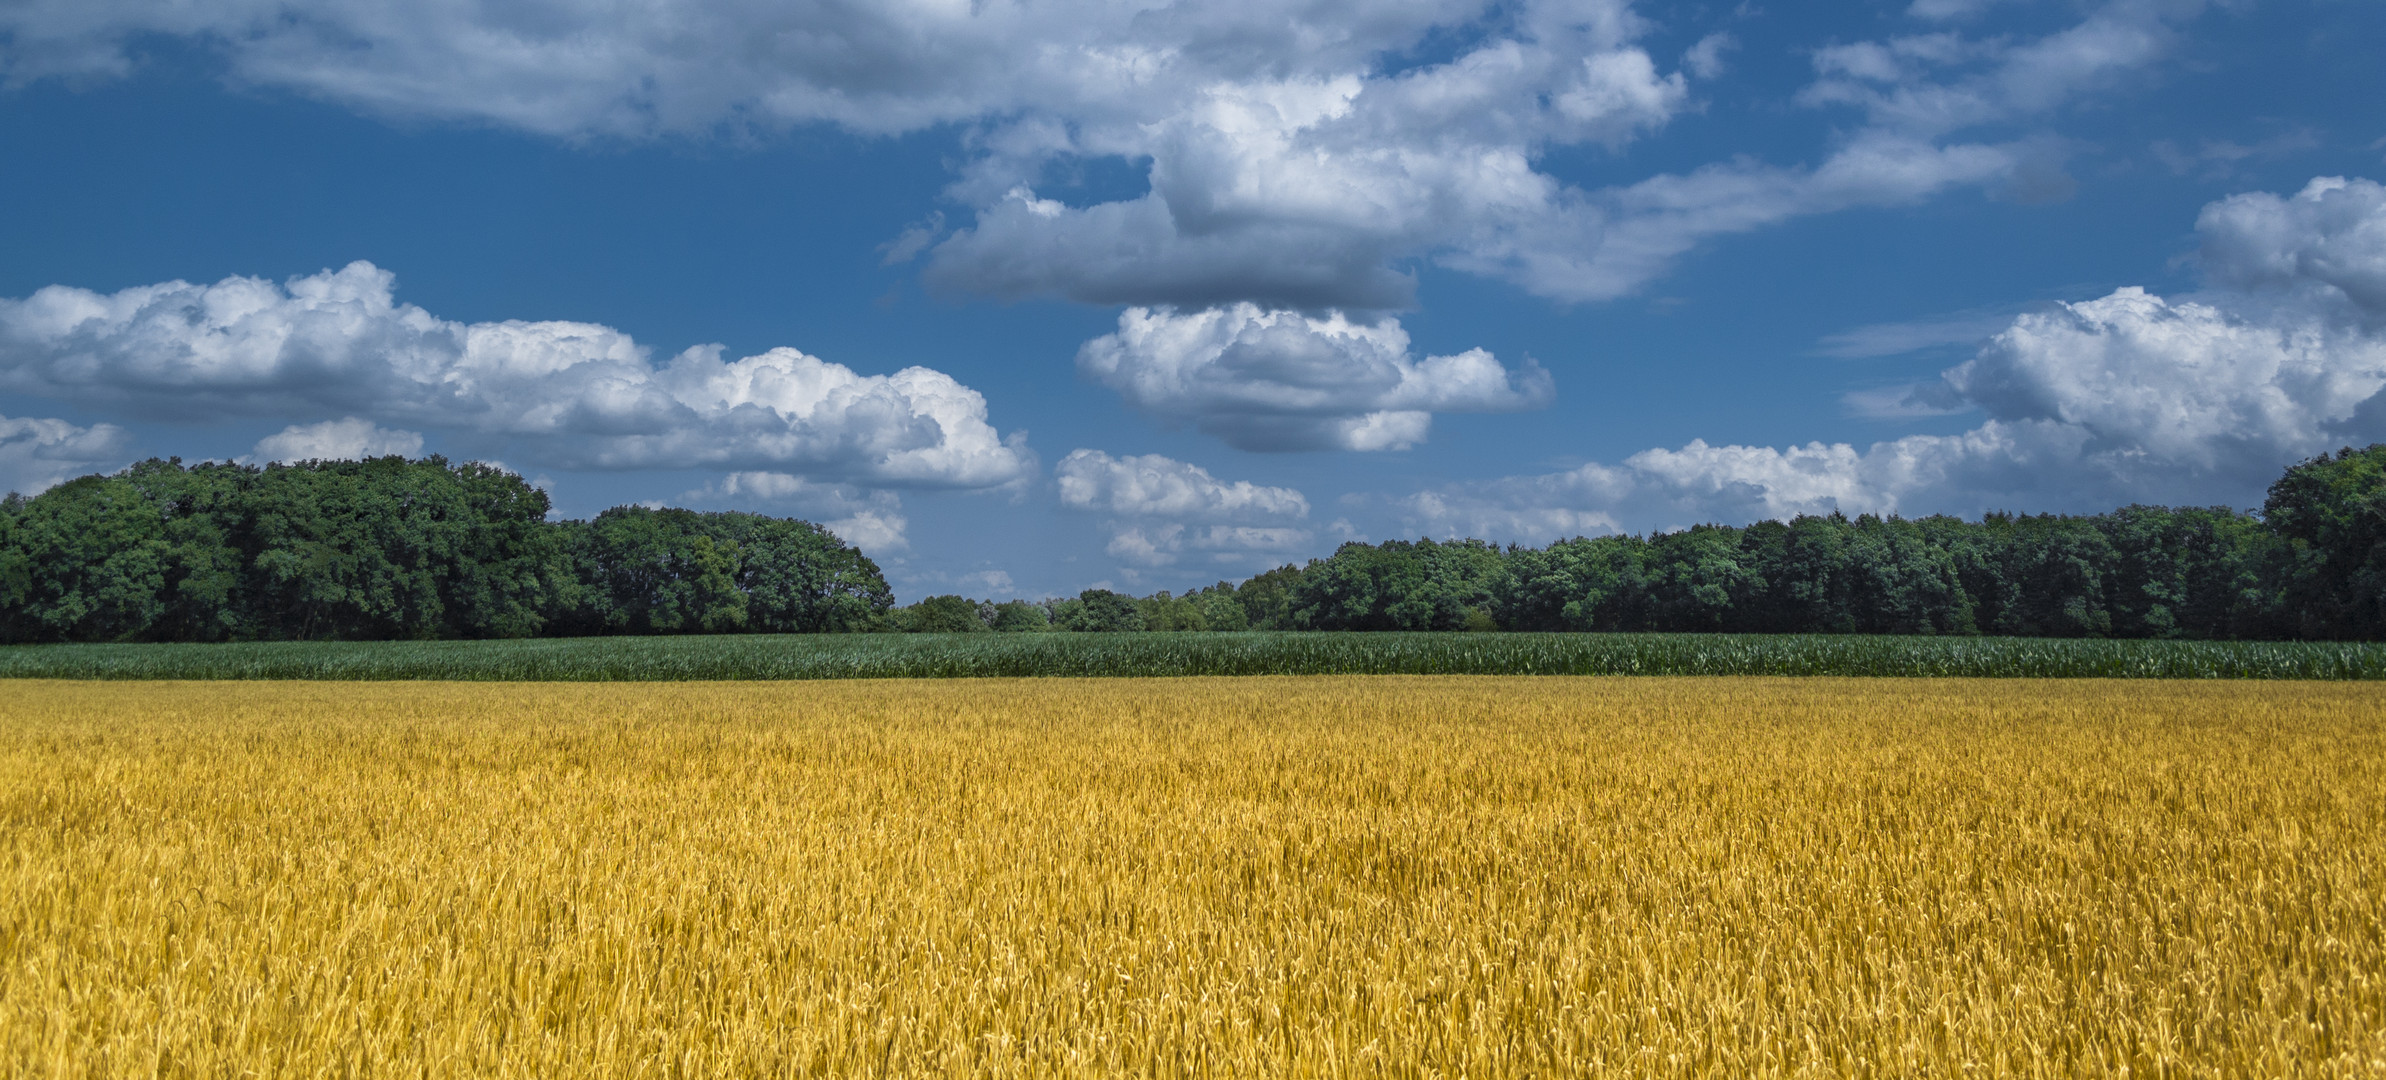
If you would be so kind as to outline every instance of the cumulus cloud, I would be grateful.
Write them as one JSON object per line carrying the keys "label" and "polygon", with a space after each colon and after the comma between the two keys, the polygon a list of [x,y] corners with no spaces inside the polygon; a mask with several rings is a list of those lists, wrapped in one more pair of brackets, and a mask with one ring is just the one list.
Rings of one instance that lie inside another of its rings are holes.
{"label": "cumulus cloud", "polygon": [[1248,481],[1222,482],[1199,466],[1155,454],[1114,457],[1097,450],[1077,449],[1062,460],[1054,470],[1064,506],[1114,515],[1104,525],[1110,536],[1106,551],[1125,562],[1146,567],[1171,566],[1188,552],[1206,554],[1215,562],[1232,564],[1278,559],[1307,545],[1313,533],[1293,523],[1308,516],[1309,503],[1297,489],[1256,485]]}
{"label": "cumulus cloud", "polygon": [[2206,274],[2219,285],[2259,293],[2348,305],[2372,323],[2386,316],[2386,186],[2364,179],[2316,178],[2292,198],[2261,192],[2238,194],[2206,206],[2200,215],[2201,263]]}
{"label": "cumulus cloud", "polygon": [[1005,440],[987,423],[984,397],[940,372],[922,367],[868,376],[788,347],[726,361],[719,346],[693,347],[658,365],[630,336],[603,325],[563,322],[458,323],[395,300],[393,274],[361,261],[282,284],[240,276],[203,286],[176,281],[102,294],[64,286],[49,286],[22,300],[0,300],[0,388],[174,419],[209,419],[219,415],[344,415],[352,421],[467,433],[515,447],[533,462],[561,467],[774,469],[875,486],[985,488],[1022,480],[1036,469],[1021,435]]}
{"label": "cumulus cloud", "polygon": [[1248,481],[1221,482],[1201,467],[1156,454],[1113,457],[1098,450],[1076,449],[1054,468],[1062,502],[1067,506],[1124,515],[1216,520],[1306,517],[1309,505],[1299,490],[1256,485]]}
{"label": "cumulus cloud", "polygon": [[[1416,282],[1396,266],[1421,256],[1567,302],[1626,295],[1704,239],[1841,208],[1913,201],[1955,185],[2022,182],[2015,192],[2052,192],[2044,141],[1957,141],[1959,131],[2046,115],[2066,102],[2104,91],[2165,54],[2173,15],[2196,6],[2122,0],[2092,8],[2077,25],[2037,38],[1939,33],[1844,44],[1820,51],[1808,105],[1860,110],[1865,124],[1803,166],[1733,161],[1586,190],[1563,183],[1542,165],[1553,148],[1621,148],[1696,106],[1687,77],[1719,74],[1729,37],[1709,35],[1665,71],[1642,44],[1652,27],[1623,0],[1403,0],[1373,4],[1051,0],[963,5],[665,0],[644,4],[448,5],[402,13],[360,0],[325,0],[297,9],[269,0],[28,0],[0,9],[0,75],[13,84],[48,76],[108,77],[131,69],[129,45],[151,34],[184,36],[219,54],[236,83],[292,88],[373,112],[492,122],[569,138],[689,135],[823,123],[874,135],[956,124],[966,148],[952,194],[975,218],[947,235],[936,220],[890,240],[883,253],[895,262],[927,250],[926,278],[941,287],[1004,297],[1051,295],[1098,303],[1388,309],[1409,304]],[[1056,166],[1123,160],[1147,172],[1148,190],[1128,198],[1069,206],[1035,190]],[[1918,0],[1915,15],[1946,19],[1983,6],[1982,0]],[[1405,59],[1456,42],[1455,55],[1427,64]]]}
{"label": "cumulus cloud", "polygon": [[2046,420],[2092,433],[2098,443],[2165,466],[2208,472],[2240,461],[2262,473],[2274,471],[2258,463],[2312,452],[2328,441],[2328,432],[2386,384],[2386,342],[2309,314],[2282,312],[2233,313],[2205,303],[2167,301],[2138,288],[2124,288],[2100,300],[2064,305],[2055,313],[2023,316],[1973,359],[1944,375],[1954,393],[1999,420]]}
{"label": "cumulus cloud", "polygon": [[2386,438],[2386,331],[2378,321],[2386,308],[2386,190],[2369,181],[2321,178],[2291,197],[2254,192],[2215,202],[2201,215],[2202,260],[2213,288],[2192,297],[2165,298],[2131,286],[2097,299],[2019,315],[1972,357],[1913,395],[1917,401],[1980,410],[1986,421],[1963,434],[1910,436],[1869,446],[1815,443],[1787,449],[1693,442],[1677,450],[1649,449],[1621,462],[1412,495],[1399,506],[1407,520],[1432,528],[1520,539],[1820,512],[1975,513],[1990,509],[2097,509],[2132,501],[2251,504],[2285,464],[2335,447]]}
{"label": "cumulus cloud", "polygon": [[60,419],[40,418],[11,418],[0,415],[0,491],[32,496],[75,476],[110,470],[126,463],[131,440],[125,429],[105,423],[84,427]]}
{"label": "cumulus cloud", "polygon": [[247,460],[263,462],[295,462],[309,460],[359,459],[389,455],[416,456],[422,452],[425,438],[418,432],[380,428],[368,420],[352,416],[309,425],[293,425],[258,442]]}
{"label": "cumulus cloud", "polygon": [[[1415,282],[1386,264],[1413,251],[1520,244],[1535,224],[1563,214],[1567,193],[1533,161],[1545,147],[1581,144],[1617,146],[1669,120],[1688,100],[1684,76],[1664,73],[1629,39],[1641,28],[1621,4],[1595,4],[1581,23],[1538,9],[1515,36],[1493,37],[1448,63],[1403,72],[1370,74],[1363,66],[1281,77],[1214,81],[1188,88],[1134,123],[1082,125],[1074,138],[1011,162],[991,157],[978,168],[977,186],[1008,178],[1002,197],[980,207],[976,224],[938,245],[928,270],[930,283],[1002,296],[1058,295],[1091,302],[1205,305],[1245,300],[1290,307],[1388,308],[1407,305]],[[1140,197],[1076,208],[1037,196],[1029,184],[1047,159],[1063,155],[1149,158],[1149,191]]]}
{"label": "cumulus cloud", "polygon": [[1425,440],[1434,412],[1502,412],[1544,407],[1554,394],[1552,379],[1534,363],[1512,372],[1481,348],[1449,356],[1411,357],[1409,337],[1395,318],[1362,324],[1336,312],[1320,317],[1239,304],[1194,312],[1132,308],[1121,314],[1118,331],[1086,342],[1076,358],[1081,373],[1117,391],[1136,407],[1172,421],[1186,422],[1239,448],[1265,451],[1318,449],[1397,450]]}

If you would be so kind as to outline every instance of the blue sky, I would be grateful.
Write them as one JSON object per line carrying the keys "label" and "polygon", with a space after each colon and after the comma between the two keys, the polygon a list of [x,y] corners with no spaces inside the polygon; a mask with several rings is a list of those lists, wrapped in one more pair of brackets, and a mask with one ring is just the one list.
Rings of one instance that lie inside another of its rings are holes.
{"label": "blue sky", "polygon": [[1926,1],[1822,6],[1461,3],[451,3],[395,12],[364,3],[26,1],[0,14],[0,485],[22,492],[152,455],[267,460],[399,451],[498,461],[549,487],[562,515],[639,501],[793,514],[827,523],[882,562],[903,599],[1185,588],[1328,552],[1343,539],[1471,535],[1508,543],[1799,513],[2096,510],[2131,501],[2253,506],[2281,467],[2314,452],[2386,436],[2386,207],[2386,6],[2364,3]]}

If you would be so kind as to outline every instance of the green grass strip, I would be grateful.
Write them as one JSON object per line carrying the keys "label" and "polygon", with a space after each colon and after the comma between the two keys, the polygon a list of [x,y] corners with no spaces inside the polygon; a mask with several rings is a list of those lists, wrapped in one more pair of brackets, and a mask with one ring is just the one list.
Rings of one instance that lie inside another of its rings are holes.
{"label": "green grass strip", "polygon": [[1322,674],[1812,675],[1910,677],[2373,679],[2386,677],[2386,643],[2120,641],[2028,638],[1958,638],[1800,635],[1309,633],[1205,634],[736,635],[487,641],[61,645],[0,647],[0,678],[573,681]]}

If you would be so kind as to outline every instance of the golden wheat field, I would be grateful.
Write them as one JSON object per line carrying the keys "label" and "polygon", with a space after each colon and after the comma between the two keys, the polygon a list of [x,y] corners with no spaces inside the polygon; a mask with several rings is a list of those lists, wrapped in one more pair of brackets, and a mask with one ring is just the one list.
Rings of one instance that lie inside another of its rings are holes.
{"label": "golden wheat field", "polygon": [[0,692],[0,1067],[11,1075],[376,1076],[1092,1075],[1335,1076],[2386,1076],[2386,689],[2352,683],[1354,677],[672,684],[8,683]]}

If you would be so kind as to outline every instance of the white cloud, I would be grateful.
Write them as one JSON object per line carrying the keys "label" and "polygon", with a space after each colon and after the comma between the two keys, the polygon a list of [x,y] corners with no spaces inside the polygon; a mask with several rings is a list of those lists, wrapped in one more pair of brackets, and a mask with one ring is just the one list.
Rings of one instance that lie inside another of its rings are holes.
{"label": "white cloud", "polygon": [[1848,105],[1863,109],[1878,129],[1923,137],[2045,113],[2068,102],[2105,90],[2130,73],[2147,67],[2167,51],[2176,35],[2159,4],[2120,0],[2092,9],[2080,23],[2036,39],[1973,38],[1942,32],[1831,46],[1814,52],[1818,81],[1799,95],[1811,105]]}
{"label": "white cloud", "polygon": [[1453,268],[1513,282],[1533,293],[1565,302],[1604,301],[1631,294],[1703,242],[1805,216],[1864,206],[1908,205],[1955,186],[2009,181],[2038,150],[2027,143],[1938,145],[1926,139],[1869,131],[1856,134],[1815,168],[1785,168],[1741,160],[1702,167],[1687,174],[1662,174],[1625,186],[1566,196],[1563,214],[1521,215],[1508,226],[1478,231],[1466,246],[1443,251],[1437,260]]}
{"label": "white cloud", "polygon": [[1812,351],[1818,355],[1844,359],[1863,359],[1899,355],[1952,345],[1978,346],[2010,326],[2018,310],[2009,308],[1998,310],[1971,310],[1906,321],[1861,326],[1823,337]]}
{"label": "white cloud", "polygon": [[1126,562],[1149,568],[1175,565],[1188,552],[1207,555],[1212,562],[1222,565],[1253,565],[1280,561],[1305,549],[1313,536],[1308,530],[1284,527],[1228,526],[1190,526],[1179,523],[1114,524],[1106,552]]}
{"label": "white cloud", "polygon": [[793,511],[813,520],[845,542],[873,556],[908,549],[907,522],[899,496],[892,491],[860,489],[850,485],[821,482],[790,474],[764,471],[732,472],[711,485],[682,494],[680,502],[698,505],[726,505],[760,507],[779,512]]}
{"label": "white cloud", "polygon": [[1284,523],[1306,518],[1310,505],[1297,489],[1256,485],[1248,481],[1222,482],[1200,467],[1158,455],[1112,457],[1098,450],[1076,449],[1055,467],[1063,505],[1115,515],[1102,526],[1110,534],[1106,552],[1128,563],[1150,568],[1172,565],[1188,552],[1204,554],[1216,563],[1236,565],[1275,561],[1307,546],[1313,535],[1308,529]]}
{"label": "white cloud", "polygon": [[2133,459],[2206,473],[2241,461],[2267,474],[2282,460],[2313,453],[2329,442],[2331,430],[2386,384],[2386,341],[2336,327],[2325,319],[2290,311],[2234,313],[2203,303],[2167,301],[2137,288],[2124,288],[2100,300],[2064,305],[2056,312],[2021,316],[1973,359],[1945,373],[1948,387],[1998,420],[2049,420],[2090,433],[2098,447],[2124,448]]}
{"label": "white cloud", "polygon": [[293,425],[258,442],[247,460],[270,462],[359,459],[392,455],[411,457],[421,455],[425,438],[417,432],[381,428],[362,418],[346,417],[309,425]]}
{"label": "white cloud", "polygon": [[[931,283],[1002,296],[1057,295],[1097,303],[1162,303],[1197,306],[1248,300],[1286,307],[1391,308],[1407,304],[1415,282],[1385,264],[1407,253],[1476,245],[1470,234],[1509,244],[1539,220],[1561,214],[1565,192],[1533,160],[1548,145],[1620,145],[1670,119],[1688,100],[1684,76],[1659,72],[1646,52],[1628,42],[1641,28],[1620,2],[1577,5],[1580,22],[1533,8],[1512,36],[1493,36],[1448,63],[1393,73],[1371,73],[1366,64],[1318,65],[1292,75],[1208,80],[1174,90],[1143,115],[1079,123],[1055,142],[1019,144],[1016,162],[995,154],[980,162],[967,188],[1002,197],[981,202],[977,223],[938,246],[928,269]],[[1148,194],[1080,208],[1036,197],[1030,185],[1052,157],[1108,155],[1150,160]]]}
{"label": "white cloud", "polygon": [[1247,481],[1221,482],[1201,467],[1155,454],[1114,458],[1100,451],[1080,448],[1067,455],[1054,469],[1063,505],[1130,516],[1150,516],[1212,521],[1305,517],[1309,507],[1301,492],[1289,488],[1260,486]]}
{"label": "white cloud", "polygon": [[822,526],[845,542],[865,552],[881,552],[908,548],[907,519],[896,513],[865,508],[849,516],[821,522]]}
{"label": "white cloud", "polygon": [[1186,422],[1235,446],[1255,450],[1347,449],[1374,450],[1403,449],[1425,439],[1434,412],[1505,412],[1542,407],[1555,392],[1548,374],[1532,363],[1512,372],[1483,350],[1414,359],[1408,336],[1395,318],[1360,324],[1338,313],[1318,317],[1239,304],[1195,312],[1132,308],[1121,314],[1118,332],[1086,342],[1078,354],[1079,371],[1121,393],[1133,405],[1164,418]]}
{"label": "white cloud", "polygon": [[561,322],[457,323],[394,300],[394,275],[361,261],[282,284],[236,276],[205,287],[177,281],[102,294],[64,286],[49,286],[22,300],[0,300],[0,388],[84,403],[124,405],[148,415],[205,420],[224,413],[345,415],[367,421],[470,433],[512,446],[535,463],[574,468],[708,467],[779,470],[876,486],[986,488],[1023,480],[1036,466],[1020,435],[1005,441],[987,422],[984,397],[940,372],[920,367],[869,377],[787,347],[728,362],[717,345],[690,348],[658,366],[630,336],[603,325]]}
{"label": "white cloud", "polygon": [[2386,187],[2368,179],[2316,178],[2292,198],[2261,192],[2239,194],[2208,205],[2200,214],[2197,227],[2202,237],[2201,260],[2205,273],[2217,283],[2238,289],[2351,304],[2366,320],[2386,319]]}
{"label": "white cloud", "polygon": [[130,438],[125,429],[105,423],[84,427],[60,419],[38,418],[11,418],[0,415],[0,491],[32,496],[72,477],[111,470],[126,463]]}
{"label": "white cloud", "polygon": [[957,583],[975,586],[987,595],[996,596],[1016,593],[1016,586],[1011,575],[999,568],[958,574],[952,578]]}
{"label": "white cloud", "polygon": [[1713,33],[1702,38],[1684,54],[1683,67],[1693,75],[1702,79],[1712,79],[1720,77],[1725,72],[1724,54],[1738,48],[1738,42],[1734,36],[1728,33]]}
{"label": "white cloud", "polygon": [[[1633,292],[1704,241],[1806,215],[1918,201],[1957,185],[1989,184],[2022,201],[2064,197],[2061,141],[2032,135],[2000,143],[1942,142],[1963,130],[2039,118],[2080,97],[2104,92],[2162,57],[2173,36],[2161,8],[2123,1],[2092,10],[2079,24],[2039,39],[1969,39],[1945,32],[1819,50],[1816,82],[1800,98],[1813,107],[1856,107],[1869,119],[1809,168],[1737,160],[1593,190],[1569,187],[1536,166],[1547,147],[1578,144],[1620,145],[1690,106],[1683,76],[1662,74],[1633,40],[1642,27],[1619,8],[1590,30],[1537,36],[1528,17],[1511,36],[1492,35],[1447,64],[1396,72],[1352,72],[1216,84],[1130,131],[1093,124],[1045,129],[981,160],[958,192],[979,204],[978,220],[933,250],[930,282],[1008,297],[1051,294],[1091,302],[1206,306],[1246,300],[1279,307],[1377,309],[1406,305],[1415,286],[1391,261],[1415,254],[1567,303],[1610,299]],[[1105,153],[1150,162],[1150,191],[1136,198],[1075,207],[1037,196],[1030,185],[1046,160]],[[1683,60],[1695,72],[1715,72],[1724,39],[1710,39]]]}
{"label": "white cloud", "polygon": [[910,262],[944,234],[944,214],[940,211],[902,231],[896,238],[880,246],[881,265],[890,266]]}
{"label": "white cloud", "polygon": [[2016,317],[1974,357],[1909,395],[1909,402],[1979,409],[1987,420],[1961,435],[1913,435],[1869,446],[1815,443],[1785,449],[1693,442],[1677,450],[1649,449],[1621,462],[1415,494],[1399,504],[1407,521],[1433,529],[1521,539],[1823,512],[1976,513],[1993,508],[2100,510],[2131,501],[2250,505],[2286,464],[2337,447],[2386,437],[2386,335],[2376,319],[2386,305],[2386,190],[2371,182],[2322,178],[2294,197],[2243,194],[2209,205],[2199,221],[2206,269],[2216,290],[2171,300],[2135,288]]}
{"label": "white cloud", "polygon": [[[976,219],[928,249],[927,278],[945,287],[998,296],[1056,295],[1098,303],[1388,309],[1407,305],[1416,284],[1397,262],[1424,256],[1567,302],[1628,294],[1703,240],[1807,214],[1920,199],[1953,185],[2026,181],[2015,189],[2052,193],[2044,142],[1941,143],[1963,128],[2045,115],[2157,61],[2170,41],[2165,5],[2123,0],[2093,9],[2075,26],[2036,40],[1919,35],[1824,49],[1809,104],[1862,109],[1868,123],[1803,167],[1730,162],[1588,190],[1562,184],[1542,163],[1553,147],[1621,147],[1695,107],[1684,72],[1662,70],[1641,44],[1651,27],[1622,0],[1398,0],[1372,4],[1042,0],[989,3],[667,0],[641,4],[444,5],[400,10],[359,0],[323,0],[297,8],[267,0],[29,0],[0,9],[0,69],[9,83],[54,75],[111,76],[130,70],[130,45],[151,34],[184,36],[221,55],[234,82],[295,89],[376,113],[492,122],[569,138],[692,135],[826,123],[869,134],[958,125],[966,151],[952,194]],[[1034,192],[1052,168],[1099,159],[1148,165],[1149,191],[1131,198],[1072,207]],[[1682,56],[1689,73],[1713,78],[1729,39],[1710,35]],[[899,262],[941,235],[934,225],[893,238],[884,254]],[[1919,0],[1917,17],[1955,17],[1986,0]],[[1399,59],[1458,37],[1448,61],[1408,66]]]}

